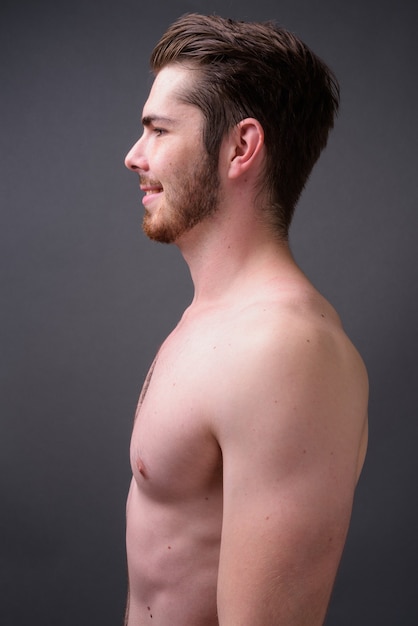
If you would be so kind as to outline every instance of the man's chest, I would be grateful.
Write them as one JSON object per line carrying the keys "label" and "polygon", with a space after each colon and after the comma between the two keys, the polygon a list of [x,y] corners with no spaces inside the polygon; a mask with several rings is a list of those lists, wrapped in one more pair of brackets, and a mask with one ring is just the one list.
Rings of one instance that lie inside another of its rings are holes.
{"label": "man's chest", "polygon": [[216,358],[208,353],[208,345],[193,349],[188,341],[182,342],[173,340],[164,344],[147,374],[139,400],[132,435],[130,452],[132,469],[139,487],[159,497],[184,497],[219,479],[221,464],[221,452],[211,429],[211,415],[214,411],[211,373],[216,365]]}

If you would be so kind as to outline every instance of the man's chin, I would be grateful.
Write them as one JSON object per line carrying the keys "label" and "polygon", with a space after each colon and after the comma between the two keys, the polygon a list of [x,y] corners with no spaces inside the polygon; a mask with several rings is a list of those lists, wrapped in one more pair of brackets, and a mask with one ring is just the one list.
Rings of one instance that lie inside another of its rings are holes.
{"label": "man's chin", "polygon": [[179,235],[179,233],[166,225],[154,224],[150,219],[145,216],[143,222],[142,227],[145,234],[150,240],[155,241],[160,243],[171,244],[175,242]]}

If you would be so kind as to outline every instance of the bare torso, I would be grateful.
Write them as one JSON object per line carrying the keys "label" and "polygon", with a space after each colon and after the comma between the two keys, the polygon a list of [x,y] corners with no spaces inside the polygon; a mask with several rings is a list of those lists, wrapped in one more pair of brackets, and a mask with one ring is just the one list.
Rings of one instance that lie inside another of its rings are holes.
{"label": "bare torso", "polygon": [[151,369],[140,399],[131,440],[131,462],[133,473],[127,508],[127,550],[129,558],[130,596],[130,626],[149,623],[152,615],[153,623],[172,625],[188,624],[207,626],[218,624],[216,612],[216,590],[222,518],[222,455],[218,444],[211,432],[206,408],[208,383],[211,370],[216,364],[216,350],[222,351],[221,343],[225,341],[222,331],[211,330],[202,346],[202,335],[197,327],[190,333],[188,324],[180,325],[162,346]]}
{"label": "bare torso", "polygon": [[[217,584],[223,513],[223,464],[222,451],[216,435],[218,419],[228,419],[228,411],[234,412],[234,394],[239,394],[240,381],[235,378],[236,366],[246,358],[246,344],[250,336],[271,330],[272,342],[276,332],[285,332],[288,319],[300,318],[301,325],[327,335],[347,362],[351,378],[347,383],[355,388],[361,369],[357,354],[345,336],[335,312],[318,294],[304,283],[293,292],[278,295],[274,288],[250,297],[245,306],[236,307],[232,303],[216,309],[194,310],[192,306],[162,346],[151,369],[140,398],[131,441],[131,462],[133,474],[127,505],[127,546],[130,594],[127,626],[139,626],[152,623],[161,626],[214,626],[218,624],[217,609]],[[358,445],[358,474],[363,463],[367,437],[365,433]],[[365,415],[358,415],[359,422],[364,422]]]}

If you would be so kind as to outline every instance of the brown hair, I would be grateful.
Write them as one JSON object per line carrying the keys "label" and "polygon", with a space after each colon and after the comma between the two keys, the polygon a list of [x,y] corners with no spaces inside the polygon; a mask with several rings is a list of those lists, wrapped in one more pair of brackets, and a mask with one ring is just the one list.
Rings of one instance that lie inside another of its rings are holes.
{"label": "brown hair", "polygon": [[339,106],[339,87],[336,78],[327,66],[296,36],[272,22],[261,23],[236,21],[213,15],[186,14],[171,25],[153,50],[151,57],[151,67],[155,73],[171,63],[182,63],[199,70],[192,88],[183,94],[184,101],[199,107],[205,116],[204,142],[210,157],[218,159],[220,143],[227,132],[246,117],[256,118],[262,126],[265,134],[266,160],[260,191],[268,194],[267,207],[270,219],[281,236],[286,238],[296,204],[314,165],[326,143]]}

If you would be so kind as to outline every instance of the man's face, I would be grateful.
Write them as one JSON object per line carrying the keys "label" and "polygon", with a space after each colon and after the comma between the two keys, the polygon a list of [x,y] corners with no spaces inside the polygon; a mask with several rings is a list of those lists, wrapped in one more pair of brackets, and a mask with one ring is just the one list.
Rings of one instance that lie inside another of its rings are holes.
{"label": "man's face", "polygon": [[216,212],[218,205],[219,183],[218,167],[208,155],[202,143],[203,115],[198,108],[181,102],[176,94],[190,83],[192,71],[176,66],[168,66],[160,71],[155,80],[143,112],[143,135],[127,155],[125,163],[128,167],[139,174],[141,190],[145,193],[143,200],[145,211],[143,222],[144,232],[152,239],[166,243],[174,242],[200,222]]}

